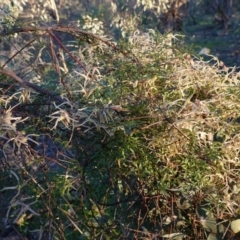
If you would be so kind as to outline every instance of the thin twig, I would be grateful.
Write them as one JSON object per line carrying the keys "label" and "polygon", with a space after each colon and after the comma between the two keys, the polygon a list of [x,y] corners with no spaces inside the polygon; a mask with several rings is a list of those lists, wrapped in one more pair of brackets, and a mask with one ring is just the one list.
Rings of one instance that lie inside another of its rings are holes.
{"label": "thin twig", "polygon": [[36,39],[35,37],[34,39],[33,39],[25,45],[19,50],[16,50],[18,51],[14,54],[12,54],[14,55],[10,57],[3,65],[4,66],[0,66],[3,68],[16,56],[20,53],[28,46],[33,43]]}
{"label": "thin twig", "polygon": [[64,101],[66,100],[56,94],[40,87],[39,86],[24,80],[18,76],[12,71],[4,69],[0,69],[0,73],[1,73],[10,77],[17,81],[19,83],[25,86],[29,87],[42,94],[50,97],[56,101],[62,103],[66,102]]}
{"label": "thin twig", "polygon": [[56,25],[49,27],[41,26],[33,27],[31,26],[17,27],[7,31],[0,32],[0,37],[7,36],[17,33],[35,32],[41,35],[45,35],[50,33],[53,31],[62,32],[67,33],[76,37],[85,36],[100,41],[104,43],[108,46],[112,48],[116,51],[120,52],[126,57],[131,57],[133,62],[137,63],[137,64],[141,65],[140,61],[136,58],[133,53],[125,51],[113,43],[107,40],[92,33],[86,31],[80,30],[78,28],[67,26],[57,25]]}

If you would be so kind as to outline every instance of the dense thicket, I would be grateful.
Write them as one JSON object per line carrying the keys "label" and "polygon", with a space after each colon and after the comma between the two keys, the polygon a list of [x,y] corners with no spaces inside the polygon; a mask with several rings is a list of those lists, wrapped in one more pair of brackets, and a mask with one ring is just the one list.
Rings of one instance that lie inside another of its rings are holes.
{"label": "dense thicket", "polygon": [[128,30],[127,37],[114,41],[106,37],[101,22],[94,20],[99,24],[85,25],[81,28],[74,25],[55,24],[51,23],[30,25],[17,22],[7,12],[0,34],[6,56],[1,58],[0,77],[0,222],[0,234],[3,239],[14,237],[33,239],[234,239],[239,231],[239,155],[240,138],[239,133],[239,73],[233,68],[228,68],[214,56],[209,56],[210,61],[206,62],[192,54],[182,43],[181,36],[170,34],[165,36],[153,30]]}

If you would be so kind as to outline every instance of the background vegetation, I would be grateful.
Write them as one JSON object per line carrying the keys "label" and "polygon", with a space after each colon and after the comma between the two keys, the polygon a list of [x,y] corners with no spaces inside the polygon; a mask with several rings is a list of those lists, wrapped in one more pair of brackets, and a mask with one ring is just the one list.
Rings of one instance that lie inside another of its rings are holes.
{"label": "background vegetation", "polygon": [[239,125],[239,72],[213,55],[204,55],[204,59],[193,53],[199,45],[186,46],[184,41],[193,41],[181,35],[198,26],[197,22],[203,11],[208,10],[208,17],[222,37],[230,34],[236,23],[230,10],[236,11],[238,2],[226,1],[91,1],[80,1],[79,4],[62,1],[39,2],[22,0],[9,2],[4,0],[1,6],[0,114],[0,239],[225,239],[237,239],[240,231],[239,206],[240,179],[238,175],[240,138]]}

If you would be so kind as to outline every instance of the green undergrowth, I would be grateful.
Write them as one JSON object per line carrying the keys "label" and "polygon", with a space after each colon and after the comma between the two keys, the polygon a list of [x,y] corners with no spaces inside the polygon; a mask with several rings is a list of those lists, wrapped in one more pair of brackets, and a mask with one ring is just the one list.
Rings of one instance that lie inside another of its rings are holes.
{"label": "green undergrowth", "polygon": [[[232,68],[222,70],[218,59],[213,59],[213,65],[201,60],[187,53],[175,36],[164,37],[150,31],[145,33],[136,32],[114,48],[98,39],[92,43],[86,43],[71,53],[83,63],[87,71],[75,63],[63,79],[64,84],[60,84],[55,88],[65,100],[61,103],[34,92],[28,95],[16,86],[15,98],[7,88],[1,95],[1,165],[1,222],[1,234],[7,236],[7,232],[14,227],[23,236],[34,239],[149,239],[159,238],[178,239],[202,239],[215,236],[228,239],[236,232],[229,224],[239,215],[239,151],[240,138],[239,131],[239,76]],[[53,80],[49,81],[44,77],[53,75],[47,73],[42,78],[41,86],[52,89]],[[224,230],[215,230],[219,221]],[[213,222],[211,226],[207,225],[208,220]]]}

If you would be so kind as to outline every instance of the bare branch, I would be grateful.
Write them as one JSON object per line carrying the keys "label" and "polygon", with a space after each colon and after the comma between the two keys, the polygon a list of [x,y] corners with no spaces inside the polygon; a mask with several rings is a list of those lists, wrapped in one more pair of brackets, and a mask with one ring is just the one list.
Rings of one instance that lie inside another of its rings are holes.
{"label": "bare branch", "polygon": [[1,73],[10,77],[14,79],[19,83],[28,87],[29,87],[42,94],[50,97],[56,101],[62,103],[66,101],[55,93],[51,92],[36,85],[27,81],[25,81],[21,78],[16,75],[13,71],[2,69],[0,69],[0,73]]}
{"label": "bare branch", "polygon": [[83,36],[100,41],[104,43],[108,46],[112,48],[116,51],[118,51],[122,53],[125,57],[131,57],[133,62],[138,63],[136,64],[141,64],[137,58],[131,53],[125,51],[120,48],[113,43],[107,40],[92,33],[86,31],[80,30],[74,27],[69,26],[55,25],[53,26],[33,26],[35,27],[29,26],[17,27],[7,31],[0,32],[0,37],[7,36],[17,33],[35,32],[42,35],[47,34],[53,35],[52,31],[67,33],[76,37],[81,37]]}

